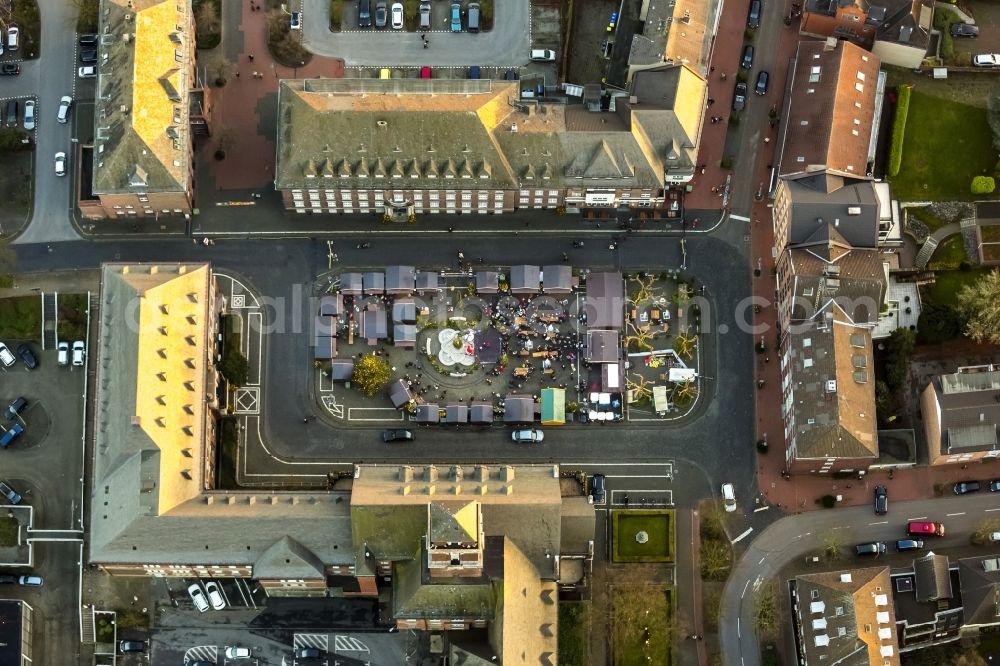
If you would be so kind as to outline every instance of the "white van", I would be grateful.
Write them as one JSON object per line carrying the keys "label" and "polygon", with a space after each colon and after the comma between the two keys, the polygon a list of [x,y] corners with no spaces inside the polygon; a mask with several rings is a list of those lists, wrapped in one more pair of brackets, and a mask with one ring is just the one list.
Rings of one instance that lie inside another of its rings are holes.
{"label": "white van", "polygon": [[721,488],[724,505],[726,512],[733,512],[737,509],[734,487],[732,483],[724,483]]}

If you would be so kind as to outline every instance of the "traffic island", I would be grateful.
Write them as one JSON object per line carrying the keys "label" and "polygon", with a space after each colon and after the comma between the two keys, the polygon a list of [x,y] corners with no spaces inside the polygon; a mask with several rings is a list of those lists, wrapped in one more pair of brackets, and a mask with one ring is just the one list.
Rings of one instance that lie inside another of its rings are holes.
{"label": "traffic island", "polygon": [[673,510],[619,510],[611,512],[613,552],[612,561],[616,563],[670,563],[674,561],[675,551],[674,525],[675,519]]}

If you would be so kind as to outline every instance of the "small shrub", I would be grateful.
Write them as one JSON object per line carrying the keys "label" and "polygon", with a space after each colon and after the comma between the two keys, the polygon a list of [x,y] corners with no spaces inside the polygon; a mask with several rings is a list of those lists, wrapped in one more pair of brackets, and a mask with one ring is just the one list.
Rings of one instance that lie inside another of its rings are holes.
{"label": "small shrub", "polygon": [[744,39],[747,41],[753,41],[755,37],[756,31],[752,28],[747,27],[744,32]]}
{"label": "small shrub", "polygon": [[900,86],[893,127],[888,168],[888,175],[892,177],[897,176],[900,170],[905,129],[912,86]]}
{"label": "small shrub", "polygon": [[768,443],[766,439],[762,438],[756,441],[756,447],[758,452],[764,454],[768,452]]}
{"label": "small shrub", "polygon": [[733,157],[727,155],[727,156],[723,157],[720,163],[720,167],[723,169],[730,170],[733,166]]}
{"label": "small shrub", "polygon": [[330,31],[337,32],[341,31],[342,19],[342,12],[343,0],[330,0],[329,7],[329,27]]}
{"label": "small shrub", "polygon": [[989,194],[994,192],[996,186],[994,177],[988,176],[976,176],[972,179],[971,186],[971,193],[976,195]]}

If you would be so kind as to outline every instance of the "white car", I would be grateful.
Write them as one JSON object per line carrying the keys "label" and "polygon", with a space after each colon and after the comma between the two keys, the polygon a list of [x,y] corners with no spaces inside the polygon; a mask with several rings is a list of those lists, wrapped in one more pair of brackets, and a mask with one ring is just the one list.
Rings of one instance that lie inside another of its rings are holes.
{"label": "white car", "polygon": [[60,104],[57,113],[57,121],[62,124],[68,123],[69,114],[73,101],[72,97],[68,96],[63,96],[60,101]]}
{"label": "white car", "polygon": [[214,581],[208,581],[204,586],[207,595],[213,609],[220,610],[226,608],[226,603],[222,596],[219,584]]}
{"label": "white car", "polygon": [[57,176],[65,176],[66,172],[66,153],[61,151],[55,154],[55,172]]}
{"label": "white car", "polygon": [[393,29],[399,30],[403,28],[404,24],[403,11],[403,7],[402,3],[396,2],[392,4],[390,13],[391,15],[391,25]]}
{"label": "white car", "polygon": [[4,367],[9,367],[13,366],[15,362],[15,358],[6,345],[0,342],[0,363],[2,363]]}
{"label": "white car", "polygon": [[726,512],[734,512],[737,508],[734,486],[730,483],[724,483],[721,488],[724,505]]}
{"label": "white car", "polygon": [[188,587],[187,591],[195,606],[199,612],[205,612],[210,608],[209,603],[199,583],[194,583]]}
{"label": "white car", "polygon": [[65,341],[60,341],[57,345],[57,361],[59,366],[66,366],[69,362],[69,343]]}
{"label": "white car", "polygon": [[512,441],[517,442],[542,442],[544,438],[544,434],[541,430],[533,429],[524,429],[520,430],[517,430],[512,433]]}
{"label": "white car", "polygon": [[973,65],[981,67],[991,67],[1000,66],[1000,54],[990,53],[992,54],[978,54],[973,57]]}
{"label": "white car", "polygon": [[249,648],[237,646],[227,646],[225,649],[224,654],[227,659],[242,659],[251,657],[251,652]]}
{"label": "white car", "polygon": [[34,130],[36,122],[35,109],[36,104],[34,100],[27,100],[24,105],[24,113],[23,126],[25,130],[30,131]]}
{"label": "white car", "polygon": [[7,44],[8,50],[12,52],[18,50],[19,44],[19,30],[17,26],[12,26],[8,29],[7,36]]}
{"label": "white car", "polygon": [[990,534],[989,539],[992,542],[1000,542],[1000,532],[994,532]]}
{"label": "white car", "polygon": [[97,69],[95,65],[85,65],[78,68],[78,74],[79,78],[92,78],[96,77]]}
{"label": "white car", "polygon": [[85,343],[82,341],[75,341],[72,346],[72,365],[77,366],[84,366],[85,350]]}
{"label": "white car", "polygon": [[530,53],[530,60],[536,62],[554,62],[556,58],[555,51],[548,49],[532,49]]}

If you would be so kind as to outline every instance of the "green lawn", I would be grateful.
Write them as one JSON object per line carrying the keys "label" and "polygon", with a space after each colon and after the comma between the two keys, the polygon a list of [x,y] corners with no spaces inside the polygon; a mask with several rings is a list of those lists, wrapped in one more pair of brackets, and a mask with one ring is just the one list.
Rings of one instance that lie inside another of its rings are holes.
{"label": "green lawn", "polygon": [[590,662],[588,649],[590,628],[590,602],[560,602],[558,608],[558,665],[563,666],[588,666]]}
{"label": "green lawn", "polygon": [[60,340],[83,340],[86,336],[87,314],[88,303],[86,294],[58,294],[58,336]]}
{"label": "green lawn", "polygon": [[676,628],[672,627],[674,602],[673,589],[669,588],[659,589],[638,586],[634,590],[626,588],[618,593],[630,595],[630,599],[618,598],[615,603],[632,605],[641,604],[642,614],[622,616],[616,612],[614,626],[614,664],[622,666],[647,666],[652,663],[664,666],[668,666],[673,663],[672,643],[676,633]]}
{"label": "green lawn", "polygon": [[12,547],[17,545],[18,533],[18,520],[4,516],[0,520],[0,547]]}
{"label": "green lawn", "polygon": [[948,237],[936,248],[928,264],[928,268],[934,270],[951,269],[958,268],[961,262],[969,260],[965,248],[962,234],[958,233]]}
{"label": "green lawn", "polygon": [[[669,562],[674,560],[674,515],[672,510],[626,510],[612,512],[613,530],[613,562]],[[645,543],[639,543],[636,539],[636,535],[644,531],[648,537]]]}
{"label": "green lawn", "polygon": [[41,298],[37,295],[0,299],[0,338],[15,340],[32,340],[39,339],[41,335]]}
{"label": "green lawn", "polygon": [[957,301],[956,294],[963,285],[973,283],[990,269],[979,268],[966,271],[956,270],[937,272],[935,284],[928,291],[929,301],[936,303],[954,305]]}
{"label": "green lawn", "polygon": [[905,134],[901,168],[898,176],[891,179],[893,194],[901,200],[967,200],[975,198],[969,190],[972,177],[979,175],[992,175],[996,159],[992,144],[992,135],[984,109],[921,93],[915,88],[911,97]]}

